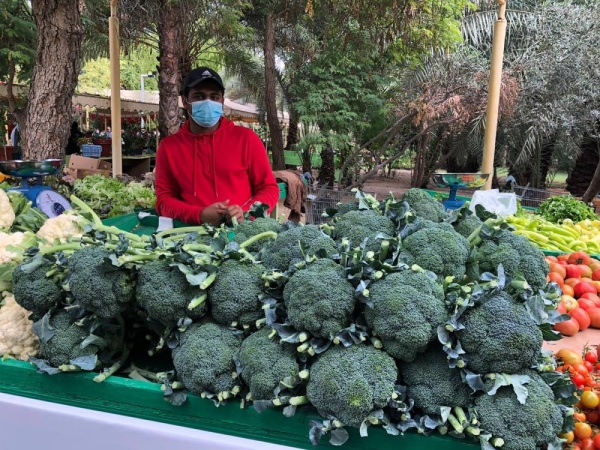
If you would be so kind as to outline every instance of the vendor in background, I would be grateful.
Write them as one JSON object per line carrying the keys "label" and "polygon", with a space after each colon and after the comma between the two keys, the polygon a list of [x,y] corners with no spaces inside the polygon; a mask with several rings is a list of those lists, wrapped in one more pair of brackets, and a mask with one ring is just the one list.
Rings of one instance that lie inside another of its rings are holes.
{"label": "vendor in background", "polygon": [[77,121],[73,121],[71,127],[70,133],[65,151],[65,155],[69,155],[81,152],[80,151],[79,143],[78,140],[85,135],[80,131],[79,126]]}
{"label": "vendor in background", "polygon": [[243,212],[248,209],[256,202],[266,203],[273,209],[279,198],[279,189],[272,172],[266,151],[259,137],[249,128],[238,126],[223,116],[224,88],[221,77],[210,68],[202,67],[190,71],[183,81],[181,92],[183,104],[189,118],[177,133],[162,139],[158,148],[155,171],[156,209],[160,215],[180,220],[189,224],[208,223],[216,226],[235,217],[240,222],[244,220]]}
{"label": "vendor in background", "polygon": [[16,123],[15,127],[12,129],[10,137],[11,143],[14,148],[12,158],[18,160],[22,158],[21,144],[21,137],[20,128],[18,123]]}

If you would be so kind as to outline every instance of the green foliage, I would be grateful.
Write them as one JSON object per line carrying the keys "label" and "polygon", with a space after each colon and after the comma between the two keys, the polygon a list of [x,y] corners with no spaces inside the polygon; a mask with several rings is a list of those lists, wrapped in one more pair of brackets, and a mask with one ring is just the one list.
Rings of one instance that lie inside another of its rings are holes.
{"label": "green foliage", "polygon": [[384,407],[394,391],[398,376],[395,361],[387,354],[370,346],[362,345],[353,345],[349,347],[336,346],[321,355],[311,367],[310,378],[307,387],[307,396],[309,400],[317,409],[320,415],[327,418],[332,416],[340,420],[343,424],[358,427],[372,410]]}
{"label": "green foliage", "polygon": [[419,353],[424,351],[430,343],[434,341],[437,335],[437,327],[447,319],[448,315],[445,309],[443,291],[440,285],[425,273],[408,269],[403,271],[390,274],[385,278],[374,283],[370,289],[369,296],[371,302],[365,310],[365,317],[369,326],[382,342],[384,350],[393,357],[406,362],[413,361]]}
{"label": "green foliage", "polygon": [[179,345],[172,351],[173,363],[178,375],[188,390],[199,395],[205,392],[216,394],[233,391],[236,381],[233,375],[236,369],[233,360],[234,355],[240,348],[242,338],[240,334],[226,327],[206,321],[192,324],[180,335]]}
{"label": "green foliage", "polygon": [[259,297],[262,291],[262,274],[265,269],[261,264],[250,264],[233,260],[227,260],[220,266],[217,278],[208,291],[208,300],[210,304],[211,314],[215,321],[222,325],[229,325],[234,322],[245,325],[250,325],[265,315]]}
{"label": "green foliage", "polygon": [[249,387],[252,400],[268,400],[276,397],[274,391],[285,378],[292,378],[298,376],[300,370],[295,355],[295,347],[291,344],[281,342],[276,338],[268,338],[272,330],[268,328],[264,328],[247,337],[242,343],[237,357],[237,361],[241,370],[241,377]]}
{"label": "green foliage", "polygon": [[287,309],[288,321],[297,331],[308,331],[315,336],[331,339],[350,324],[351,316],[355,306],[354,289],[344,276],[343,269],[339,265],[328,259],[322,259],[314,262],[307,267],[294,273],[285,286],[283,293],[283,298]]}
{"label": "green foliage", "polygon": [[538,212],[540,214],[547,220],[555,223],[559,223],[566,219],[570,219],[574,222],[578,222],[587,219],[597,219],[598,217],[595,213],[593,208],[570,195],[563,195],[559,196],[552,196],[540,204]]}
{"label": "green foliage", "polygon": [[494,373],[518,373],[522,370],[533,366],[537,358],[542,345],[542,334],[537,325],[529,315],[524,305],[515,301],[506,292],[499,292],[489,297],[483,299],[481,303],[466,311],[461,317],[461,322],[465,328],[458,331],[457,335],[462,347],[468,355],[467,366],[470,370],[481,374]]}
{"label": "green foliage", "polygon": [[37,33],[31,12],[31,8],[28,2],[21,0],[8,0],[0,6],[0,58],[0,81],[7,82],[9,68],[13,65],[17,72],[17,80],[22,83],[26,83],[30,79],[35,61],[36,57],[37,39]]}

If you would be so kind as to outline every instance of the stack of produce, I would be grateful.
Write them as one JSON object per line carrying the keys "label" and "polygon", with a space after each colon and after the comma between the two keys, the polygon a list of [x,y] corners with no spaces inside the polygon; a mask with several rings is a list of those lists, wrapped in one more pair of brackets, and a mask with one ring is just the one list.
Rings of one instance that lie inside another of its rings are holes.
{"label": "stack of produce", "polygon": [[[311,423],[313,442],[330,431],[332,443],[341,444],[348,436],[343,426],[359,427],[364,436],[369,426],[381,426],[392,435],[414,429],[425,435],[437,432],[480,442],[484,449],[502,446],[508,450],[533,450],[549,443],[560,446],[557,435],[568,430],[574,386],[566,374],[556,371],[555,361],[542,350],[542,340],[558,338],[551,328],[561,317],[556,308],[561,296],[554,283],[547,286],[548,265],[541,252],[493,217],[477,218],[466,210],[455,216],[446,214],[442,205],[421,190],[410,190],[398,200],[390,196],[380,202],[358,191],[356,202],[343,205],[325,226],[284,224],[265,217],[260,205],[234,230],[207,226],[165,231],[145,238],[108,227],[77,197],[70,198],[87,222],[83,235],[28,249],[26,258],[12,270],[14,300],[30,311],[40,343],[40,354],[31,360],[40,370],[51,374],[79,370],[97,371],[96,382],[119,372],[164,384],[165,398],[175,404],[183,403],[188,392],[213,399],[216,404],[227,401],[250,403],[258,410],[281,407],[287,416],[303,405],[314,408],[325,420]],[[141,348],[153,355],[169,355],[174,371],[155,373],[135,359]]]}

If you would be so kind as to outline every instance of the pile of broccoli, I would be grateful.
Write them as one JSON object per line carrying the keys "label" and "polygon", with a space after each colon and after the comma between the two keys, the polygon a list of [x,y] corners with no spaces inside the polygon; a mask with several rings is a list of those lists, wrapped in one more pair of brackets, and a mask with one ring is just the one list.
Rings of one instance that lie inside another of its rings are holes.
{"label": "pile of broccoli", "polygon": [[355,202],[342,206],[331,221],[323,226],[282,224],[265,216],[218,228],[207,225],[163,232],[145,238],[106,227],[93,217],[84,236],[35,252],[12,272],[15,300],[31,312],[42,349],[38,366],[48,371],[99,370],[102,380],[119,369],[141,344],[171,366],[161,375],[130,368],[127,373],[164,383],[165,399],[181,404],[184,392],[209,397],[217,403],[236,400],[257,408],[284,406],[286,416],[305,403],[310,403],[325,420],[310,432],[315,440],[323,434],[346,426],[360,427],[363,435],[368,426],[381,425],[391,435],[413,429],[425,435],[440,432],[515,449],[533,450],[552,441],[563,426],[566,405],[558,406],[551,388],[538,371],[543,336],[550,319],[540,308],[551,308],[552,298],[544,292],[548,268],[541,253],[525,240],[502,227],[497,219],[483,219],[465,212],[457,217],[447,213],[438,201],[419,189],[412,189],[396,200],[392,195],[380,201],[361,193]]}

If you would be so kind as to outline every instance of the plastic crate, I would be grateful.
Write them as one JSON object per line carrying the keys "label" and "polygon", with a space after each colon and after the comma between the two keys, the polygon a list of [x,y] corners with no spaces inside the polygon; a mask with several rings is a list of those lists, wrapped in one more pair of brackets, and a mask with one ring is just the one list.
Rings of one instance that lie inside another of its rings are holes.
{"label": "plastic crate", "polygon": [[[328,222],[331,218],[323,217],[323,213],[330,208],[337,208],[338,203],[346,203],[355,201],[356,194],[348,190],[339,190],[327,187],[317,187],[309,185],[308,189],[305,222],[308,224],[320,224]],[[374,195],[374,193],[369,194]]]}
{"label": "plastic crate", "polygon": [[98,158],[101,156],[102,150],[102,146],[98,145],[89,144],[85,144],[81,146],[82,154],[82,156],[87,157]]}
{"label": "plastic crate", "polygon": [[550,190],[532,188],[527,186],[523,186],[513,185],[513,191],[521,202],[521,206],[528,207],[538,208],[544,201],[553,196],[563,195],[559,192],[549,191]]}

